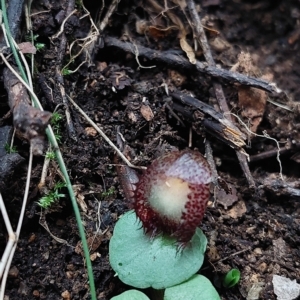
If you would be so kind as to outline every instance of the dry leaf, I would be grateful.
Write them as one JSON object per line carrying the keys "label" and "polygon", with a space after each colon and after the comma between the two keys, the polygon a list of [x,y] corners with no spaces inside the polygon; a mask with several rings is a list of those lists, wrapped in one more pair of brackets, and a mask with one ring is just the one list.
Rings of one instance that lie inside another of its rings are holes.
{"label": "dry leaf", "polygon": [[166,37],[171,34],[173,30],[178,30],[178,27],[176,26],[172,26],[165,28],[161,28],[153,26],[149,26],[148,28],[148,32],[151,37],[156,40],[165,38]]}
{"label": "dry leaf", "polygon": [[90,257],[91,261],[95,261],[98,257],[101,257],[101,254],[98,252],[96,252],[90,255]]}
{"label": "dry leaf", "polygon": [[263,288],[264,284],[263,282],[256,282],[252,284],[249,290],[247,295],[246,300],[259,300],[260,298],[260,293]]}
{"label": "dry leaf", "polygon": [[92,127],[87,127],[84,129],[87,135],[90,136],[95,137],[97,135],[97,131]]}
{"label": "dry leaf", "polygon": [[231,184],[227,184],[227,185],[229,189],[229,193],[226,193],[223,189],[219,190],[217,190],[215,194],[215,198],[217,202],[224,206],[225,209],[232,205],[236,202],[238,201],[237,192],[235,187]]}
{"label": "dry leaf", "polygon": [[101,71],[100,72],[104,71],[107,67],[107,63],[105,62],[103,62],[97,61],[96,64],[97,71]]}
{"label": "dry leaf", "polygon": [[188,43],[189,42],[187,42],[185,37],[181,37],[180,40],[180,45],[182,49],[186,54],[191,64],[196,64],[196,62],[195,53],[193,49]]}
{"label": "dry leaf", "polygon": [[233,68],[229,69],[233,72],[239,72],[248,76],[255,76],[258,71],[256,67],[253,64],[252,59],[250,54],[242,51],[238,56],[237,63],[231,67]]}
{"label": "dry leaf", "polygon": [[66,290],[67,291],[62,292],[61,295],[64,300],[71,300],[71,296],[70,292]]}
{"label": "dry leaf", "polygon": [[87,211],[87,205],[84,200],[85,198],[85,197],[81,192],[82,187],[83,189],[83,185],[77,184],[79,185],[74,185],[72,186],[74,191],[74,192],[77,202],[82,210],[82,211],[86,213]]}
{"label": "dry leaf", "polygon": [[208,255],[209,261],[213,262],[218,260],[220,259],[220,255],[219,254],[216,246],[210,246],[207,252],[206,253],[207,257]]}
{"label": "dry leaf", "polygon": [[126,74],[124,71],[119,71],[121,72],[115,72],[109,77],[111,78],[113,87],[114,87],[119,90],[121,90],[125,88],[126,86],[130,86],[131,84],[131,79]]}
{"label": "dry leaf", "polygon": [[203,7],[216,6],[220,5],[220,0],[204,0],[202,4]]}
{"label": "dry leaf", "polygon": [[93,252],[97,250],[101,244],[103,239],[103,235],[99,233],[96,234],[91,236],[87,238],[87,241],[90,251]]}
{"label": "dry leaf", "polygon": [[140,110],[140,111],[142,115],[148,122],[152,120],[154,117],[154,115],[150,107],[150,106],[143,104],[142,103]]}
{"label": "dry leaf", "polygon": [[18,45],[18,46],[20,50],[23,54],[36,54],[36,48],[32,43],[28,42],[24,42],[19,44]]}
{"label": "dry leaf", "polygon": [[138,118],[137,117],[133,111],[129,111],[127,114],[128,117],[131,122],[132,123],[136,123]]}
{"label": "dry leaf", "polygon": [[171,2],[175,2],[174,3],[179,5],[182,10],[184,10],[186,8],[187,4],[185,0],[174,0]]}
{"label": "dry leaf", "polygon": [[250,87],[242,86],[238,88],[238,100],[239,98],[238,106],[242,109],[241,114],[244,117],[250,120],[250,130],[255,133],[256,133],[258,127],[262,120],[265,109],[268,96],[266,92],[262,90]]}
{"label": "dry leaf", "polygon": [[235,219],[244,215],[244,212],[245,214],[247,210],[246,207],[245,202],[243,201],[241,201],[237,203],[233,208],[228,211],[228,215],[231,217]]}
{"label": "dry leaf", "polygon": [[[262,90],[255,88],[243,86],[238,87],[238,97],[239,101],[238,105],[242,110],[241,115],[246,118],[250,121],[250,130],[255,133],[258,127],[262,120],[265,109],[268,96],[266,92]],[[258,69],[254,65],[252,59],[249,53],[241,52],[238,57],[238,61],[231,69],[231,71],[237,71],[244,74],[248,76],[255,76],[259,73]],[[272,80],[272,74],[268,74],[261,77],[266,80]]]}
{"label": "dry leaf", "polygon": [[142,35],[146,33],[148,29],[148,21],[144,20],[137,20],[135,25],[136,27],[136,31],[137,33]]}
{"label": "dry leaf", "polygon": [[186,76],[182,75],[182,74],[175,70],[168,70],[168,74],[173,84],[177,87],[179,87],[186,82]]}
{"label": "dry leaf", "polygon": [[214,49],[216,51],[221,52],[225,50],[230,49],[232,47],[230,43],[223,38],[219,37],[215,37],[215,38],[210,40],[209,43],[212,49]]}

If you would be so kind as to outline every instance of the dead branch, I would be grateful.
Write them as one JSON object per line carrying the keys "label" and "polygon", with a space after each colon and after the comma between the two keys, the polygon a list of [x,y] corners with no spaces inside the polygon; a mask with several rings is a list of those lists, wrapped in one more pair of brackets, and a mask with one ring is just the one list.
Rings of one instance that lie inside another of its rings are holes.
{"label": "dead branch", "polygon": [[263,184],[259,187],[262,188],[267,192],[271,193],[273,196],[278,197],[290,197],[299,199],[300,195],[300,189],[299,182],[298,180],[294,181],[284,182],[280,179],[276,179],[271,175],[264,178],[263,182],[260,183]]}
{"label": "dead branch", "polygon": [[100,32],[103,32],[108,23],[109,19],[115,10],[118,4],[121,0],[113,0],[110,6],[107,11],[107,12],[102,21],[97,24]]}
{"label": "dead branch", "polygon": [[[217,112],[214,108],[207,104],[197,99],[182,93],[177,92],[170,94],[172,97],[182,102],[183,104],[192,106],[201,111],[204,115],[202,122],[203,126],[207,132],[216,137],[230,146],[240,151],[242,147],[246,145],[244,141],[246,138],[244,134],[232,123],[227,120],[221,113]],[[179,107],[174,106],[174,110]]]}
{"label": "dead branch", "polygon": [[134,45],[129,42],[123,42],[116,38],[107,36],[104,39],[107,47],[115,47],[127,52],[129,52],[135,55],[136,51],[138,50],[139,55],[148,59],[166,64],[171,67],[176,69],[180,69],[186,71],[193,71],[213,77],[219,79],[221,79],[227,82],[238,83],[242,85],[250,86],[258,88],[266,91],[272,93],[277,94],[282,91],[278,89],[275,84],[259,79],[260,78],[249,77],[242,74],[223,69],[213,66],[208,66],[208,64],[197,61],[196,65],[191,64],[187,59],[180,55],[183,52],[174,53],[174,51],[158,51],[142,46],[138,45]]}
{"label": "dead branch", "polygon": [[[62,67],[62,63],[64,59],[67,45],[67,38],[64,32],[62,30],[61,35],[59,49],[57,53],[57,57],[56,70],[55,77],[56,83],[53,88],[57,89],[58,87],[61,97],[63,105],[64,103],[65,112],[67,123],[67,129],[69,137],[73,139],[75,141],[77,141],[76,133],[74,127],[71,117],[69,106],[68,102],[66,98],[64,79],[61,72]],[[63,23],[67,20],[74,11],[75,4],[75,0],[69,0],[68,5],[66,11],[66,16],[67,16]]]}
{"label": "dead branch", "polygon": [[[195,33],[199,43],[201,45],[205,59],[210,67],[217,67],[211,53],[207,40],[199,15],[196,10],[195,4],[193,0],[187,0],[187,4],[191,18],[193,26],[194,33]],[[231,122],[231,119],[229,115],[227,115],[230,111],[224,94],[223,89],[220,83],[214,82],[213,86],[215,93],[216,98],[219,104],[221,111],[225,113],[225,117],[227,117],[229,122]],[[241,151],[237,150],[236,152],[238,160],[250,187],[255,187],[255,183],[250,171],[247,160],[247,157]]]}
{"label": "dead branch", "polygon": [[294,152],[300,149],[300,143],[295,143],[297,144],[292,144],[288,146],[280,147],[280,149],[276,148],[259,153],[254,155],[250,156],[250,163],[251,163],[267,159],[272,157],[276,157],[278,154],[279,151],[281,156],[282,155]]}

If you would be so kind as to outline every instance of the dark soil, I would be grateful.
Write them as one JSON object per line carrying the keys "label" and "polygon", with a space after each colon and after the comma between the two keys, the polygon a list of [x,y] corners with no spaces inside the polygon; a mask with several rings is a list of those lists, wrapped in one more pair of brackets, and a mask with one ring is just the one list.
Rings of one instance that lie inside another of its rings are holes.
{"label": "dark soil", "polygon": [[[90,62],[83,65],[77,71],[62,78],[65,90],[113,142],[117,142],[118,127],[131,151],[129,157],[135,165],[146,166],[155,158],[166,151],[188,148],[190,131],[193,127],[191,145],[204,154],[204,138],[210,140],[219,175],[236,192],[236,196],[212,198],[201,227],[210,241],[205,261],[201,272],[215,284],[222,299],[245,299],[253,286],[261,286],[260,299],[277,299],[273,292],[272,277],[275,273],[300,282],[300,236],[299,167],[299,144],[300,54],[300,12],[298,0],[275,1],[205,0],[202,4],[200,14],[204,25],[212,29],[206,31],[216,63],[227,70],[236,64],[241,51],[249,53],[256,70],[254,74],[244,74],[259,77],[267,73],[272,79],[285,93],[278,95],[268,95],[270,100],[289,107],[291,111],[268,102],[263,109],[256,133],[261,135],[265,132],[287,149],[280,156],[284,183],[280,180],[275,141],[264,137],[251,137],[251,145],[245,149],[253,159],[249,166],[256,184],[256,188],[250,188],[240,167],[234,150],[223,142],[205,132],[199,123],[172,109],[172,98],[166,95],[165,86],[171,91],[184,91],[217,108],[211,78],[200,73],[173,71],[172,66],[139,58],[141,66],[157,66],[153,68],[140,68],[134,55],[106,45],[100,37],[91,53]],[[11,299],[89,299],[86,270],[79,244],[80,240],[69,197],[61,198],[46,214],[45,218],[53,237],[39,224],[41,209],[35,204],[42,196],[37,189],[43,164],[43,157],[35,157],[29,199],[25,218],[12,266],[19,271],[8,278],[6,293]],[[128,288],[115,277],[108,260],[108,247],[115,223],[122,214],[130,208],[130,203],[125,198],[114,163],[121,163],[113,150],[70,104],[70,108],[74,131],[72,135],[65,117],[60,123],[60,146],[73,184],[86,205],[82,215],[93,258],[93,266],[98,299],[109,299]],[[76,5],[78,11],[69,18],[64,29],[67,47],[62,48],[61,37],[49,40],[61,27],[68,1],[51,1],[33,2],[32,13],[47,11],[32,17],[34,34],[38,35],[37,42],[46,44],[35,56],[34,86],[45,110],[53,111],[62,100],[57,72],[70,61],[70,52],[75,53],[80,50],[78,43],[70,50],[73,41],[87,36],[90,26],[89,17],[81,18],[84,13],[81,7]],[[171,51],[185,57],[180,47],[176,31],[162,37],[149,34],[137,34],[136,27],[143,19],[151,22],[153,14],[147,1],[130,1],[122,0],[110,19],[102,36],[112,36],[160,51]],[[26,163],[18,168],[2,192],[12,223],[16,224],[24,191],[26,176]],[[238,85],[221,79],[231,112],[241,116],[243,110],[238,101]],[[219,287],[220,278],[232,268],[238,268],[243,276],[239,285],[229,290]],[[60,179],[56,164],[52,162],[47,177],[47,188],[51,189]],[[29,146],[27,142],[16,139],[18,153],[28,161]],[[101,8],[101,2],[84,1],[95,19]],[[82,53],[67,67],[73,71],[86,59]],[[9,111],[3,91],[1,105],[1,118]],[[6,232],[1,222],[0,248],[6,244]],[[172,11],[189,27],[184,15],[176,6]],[[5,118],[1,125],[12,125],[12,118]],[[227,45],[213,44],[217,37]],[[185,111],[192,114],[195,109],[186,106]],[[58,112],[65,116],[63,106],[59,106]],[[188,33],[187,39],[192,46],[192,34]],[[25,31],[20,33],[20,39],[25,40]],[[203,55],[199,53],[197,60],[204,61]],[[61,243],[52,237],[63,239],[67,243]],[[288,189],[285,184],[289,184],[294,190]]]}

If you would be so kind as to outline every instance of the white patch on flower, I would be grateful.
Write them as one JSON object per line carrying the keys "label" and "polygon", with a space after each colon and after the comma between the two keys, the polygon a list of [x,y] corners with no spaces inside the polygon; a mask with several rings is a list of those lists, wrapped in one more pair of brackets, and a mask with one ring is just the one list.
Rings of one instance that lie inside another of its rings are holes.
{"label": "white patch on flower", "polygon": [[156,183],[152,188],[148,199],[149,203],[153,209],[162,215],[172,220],[176,221],[180,221],[186,202],[187,204],[188,199],[187,197],[190,192],[187,182],[177,178],[170,177],[165,180],[161,180]]}

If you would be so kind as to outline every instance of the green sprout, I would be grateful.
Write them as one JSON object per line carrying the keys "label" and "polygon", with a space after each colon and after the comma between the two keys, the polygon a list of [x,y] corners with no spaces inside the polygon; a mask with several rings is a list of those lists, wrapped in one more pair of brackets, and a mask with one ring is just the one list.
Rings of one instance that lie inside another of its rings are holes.
{"label": "green sprout", "polygon": [[47,151],[45,157],[50,160],[54,160],[56,157],[55,152],[53,151]]}
{"label": "green sprout", "polygon": [[232,269],[226,274],[223,280],[223,286],[226,288],[230,288],[234,286],[239,282],[240,278],[240,271],[237,269]]}
{"label": "green sprout", "polygon": [[25,39],[26,37],[26,40],[31,41],[31,40],[36,41],[37,41],[37,40],[39,36],[38,34],[34,35],[30,36],[32,35],[26,35]]}
{"label": "green sprout", "polygon": [[44,43],[40,43],[36,42],[39,36],[38,34],[34,35],[26,35],[25,38],[28,42],[29,41],[33,43],[34,41],[34,45],[37,51],[42,51],[45,47],[46,45]]}
{"label": "green sprout", "polygon": [[55,136],[57,141],[60,142],[61,142],[62,137],[61,132],[61,124],[60,124],[63,117],[60,113],[56,112],[55,111],[52,115],[50,123],[51,123],[53,130]]}
{"label": "green sprout", "polygon": [[80,9],[82,8],[82,0],[76,0],[75,2],[75,6]]}
{"label": "green sprout", "polygon": [[44,196],[37,202],[39,206],[40,206],[45,209],[49,209],[56,201],[63,197],[65,197],[65,194],[63,194],[59,193],[59,189],[60,189],[67,186],[66,185],[64,182],[60,182],[56,183],[52,191],[51,191],[45,196]]}
{"label": "green sprout", "polygon": [[43,43],[37,43],[36,42],[35,47],[37,51],[41,51],[44,50],[45,46],[45,44]]}
{"label": "green sprout", "polygon": [[106,198],[111,196],[114,195],[115,191],[115,187],[110,187],[107,191],[103,191],[101,194],[101,198]]}
{"label": "green sprout", "polygon": [[65,67],[62,71],[62,75],[64,76],[69,75],[72,73],[69,69],[65,69]]}
{"label": "green sprout", "polygon": [[51,120],[51,125],[55,125],[59,123],[63,118],[63,117],[60,113],[56,112],[55,111],[52,115]]}
{"label": "green sprout", "polygon": [[17,151],[17,150],[16,146],[10,146],[7,142],[5,145],[5,149],[8,154],[16,153]]}

